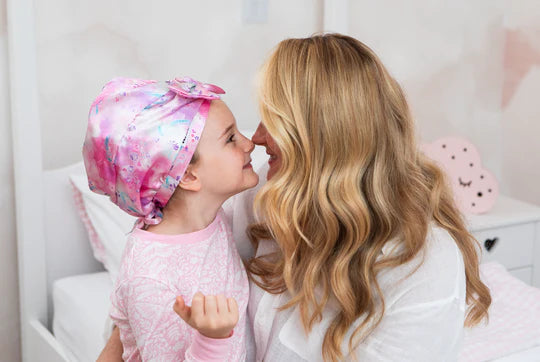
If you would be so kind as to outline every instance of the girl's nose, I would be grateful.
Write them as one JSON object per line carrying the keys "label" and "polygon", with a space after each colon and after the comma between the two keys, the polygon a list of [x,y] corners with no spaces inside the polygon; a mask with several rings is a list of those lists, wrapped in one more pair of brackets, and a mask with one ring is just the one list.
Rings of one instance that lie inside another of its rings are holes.
{"label": "girl's nose", "polygon": [[245,140],[245,146],[244,148],[246,153],[251,153],[254,149],[255,145],[254,144],[250,139],[246,137]]}

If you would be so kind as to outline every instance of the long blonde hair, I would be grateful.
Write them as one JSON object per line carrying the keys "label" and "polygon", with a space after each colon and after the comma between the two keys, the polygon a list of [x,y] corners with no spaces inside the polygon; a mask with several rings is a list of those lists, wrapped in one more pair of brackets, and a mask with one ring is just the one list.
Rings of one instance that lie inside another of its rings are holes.
{"label": "long blonde hair", "polygon": [[[288,39],[280,43],[264,66],[260,92],[260,107],[262,122],[282,153],[281,167],[256,196],[255,209],[262,222],[249,226],[248,233],[255,246],[263,239],[274,239],[279,247],[277,252],[250,260],[247,265],[250,276],[262,289],[275,294],[287,291],[293,296],[281,309],[286,309],[298,305],[306,334],[322,317],[322,311],[331,298],[337,302],[339,310],[326,332],[322,348],[324,359],[335,361],[343,358],[341,345],[353,322],[363,316],[363,320],[353,332],[348,344],[350,352],[379,324],[384,313],[384,299],[376,277],[379,271],[409,262],[424,248],[430,223],[434,222],[449,232],[463,255],[466,278],[466,300],[469,305],[465,326],[475,325],[485,317],[491,301],[489,291],[479,278],[477,243],[466,228],[441,171],[418,151],[415,139],[414,123],[402,90],[371,50],[357,39],[338,34],[326,34],[303,39]],[[385,243],[395,237],[403,245],[403,252],[383,258],[378,258]]]}

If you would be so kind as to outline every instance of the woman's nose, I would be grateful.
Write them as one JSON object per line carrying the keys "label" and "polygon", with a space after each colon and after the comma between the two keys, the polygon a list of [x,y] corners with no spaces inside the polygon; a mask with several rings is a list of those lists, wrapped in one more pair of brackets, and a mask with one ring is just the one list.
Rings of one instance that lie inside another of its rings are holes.
{"label": "woman's nose", "polygon": [[266,130],[263,124],[261,123],[260,122],[255,132],[252,137],[252,142],[257,145],[265,145],[266,143]]}

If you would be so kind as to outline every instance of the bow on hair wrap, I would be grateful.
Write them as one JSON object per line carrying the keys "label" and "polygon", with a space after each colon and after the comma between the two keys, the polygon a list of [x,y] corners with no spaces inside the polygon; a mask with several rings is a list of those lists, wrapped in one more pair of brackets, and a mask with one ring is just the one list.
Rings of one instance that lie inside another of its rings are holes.
{"label": "bow on hair wrap", "polygon": [[225,93],[222,89],[214,85],[202,83],[187,77],[164,82],[126,78],[115,78],[106,84],[90,108],[87,131],[83,147],[83,157],[90,188],[94,192],[109,196],[110,200],[129,214],[137,217],[146,224],[157,224],[161,221],[163,209],[172,195],[191,160],[202,133],[212,100],[220,99],[219,94]]}

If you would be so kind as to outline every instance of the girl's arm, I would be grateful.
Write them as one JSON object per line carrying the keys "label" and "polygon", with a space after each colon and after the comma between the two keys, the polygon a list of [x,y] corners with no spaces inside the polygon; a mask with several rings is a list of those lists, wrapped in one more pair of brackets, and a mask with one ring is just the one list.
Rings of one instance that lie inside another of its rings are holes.
{"label": "girl's arm", "polygon": [[[123,347],[123,358],[129,360],[159,361],[163,360],[202,361],[223,361],[230,352],[232,345],[231,333],[238,320],[238,308],[236,303],[232,298],[229,300],[223,296],[205,296],[200,293],[196,293],[193,298],[191,307],[184,306],[183,299],[179,297],[182,304],[177,303],[174,307],[183,313],[184,321],[179,318],[173,307],[171,300],[178,300],[170,289],[168,285],[154,279],[143,277],[137,277],[120,285],[111,298],[112,305],[111,316],[117,327]],[[191,333],[191,327],[199,331],[193,335],[189,345],[186,344]],[[109,353],[104,356],[113,356]]]}
{"label": "girl's arm", "polygon": [[[215,327],[220,321],[216,315],[212,320],[200,315],[200,308],[194,314],[190,307],[185,306],[182,298],[178,297],[173,310],[189,324],[194,326],[198,323],[199,331],[205,332],[209,335],[221,335],[219,334],[229,335],[231,330],[235,326],[238,319],[238,310],[235,299],[230,298],[227,303],[232,311],[227,317],[228,321],[221,318],[221,325],[213,329],[206,324],[212,323]],[[192,345],[186,357],[186,361],[206,360],[210,354],[220,353],[219,351],[211,352],[217,348],[228,349],[228,341],[222,340],[216,340],[200,335],[193,343],[197,346]],[[123,347],[120,338],[119,328],[115,326],[111,335],[106,345],[96,361],[98,362],[122,362]],[[201,294],[195,298],[195,304],[204,304],[206,297]]]}
{"label": "girl's arm", "polygon": [[173,309],[188,325],[198,331],[195,335],[191,345],[185,353],[185,361],[221,361],[225,360],[231,346],[229,342],[239,318],[237,301],[233,298],[227,298],[223,295],[213,296],[204,296],[202,293],[198,292],[192,297],[192,307],[187,306],[181,296],[177,297]]}
{"label": "girl's arm", "polygon": [[115,326],[111,335],[108,341],[103,350],[99,356],[96,362],[122,362],[122,357],[123,349],[119,333],[119,329]]}

